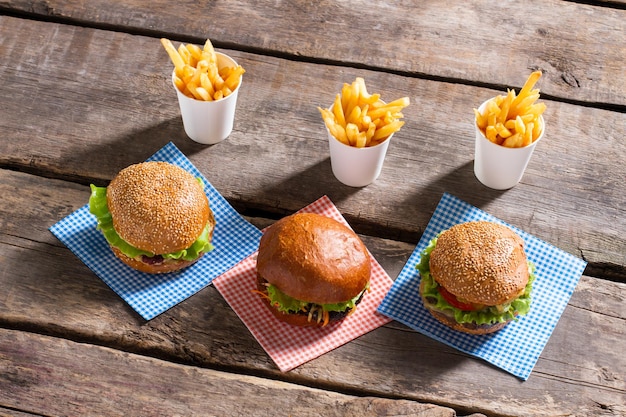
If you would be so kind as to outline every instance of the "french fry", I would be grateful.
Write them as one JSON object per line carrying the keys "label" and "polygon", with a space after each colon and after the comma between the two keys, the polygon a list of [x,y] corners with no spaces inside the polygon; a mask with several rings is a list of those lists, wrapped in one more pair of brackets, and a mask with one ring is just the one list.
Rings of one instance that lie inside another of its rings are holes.
{"label": "french fry", "polygon": [[202,95],[198,90],[198,86],[194,84],[190,83],[187,84],[187,88],[191,93],[193,98],[197,99],[198,100],[203,100],[203,96]]}
{"label": "french fry", "polygon": [[169,56],[171,60],[174,65],[177,72],[182,70],[185,65],[185,62],[181,56],[172,43],[168,39],[162,38],[161,41],[162,44]]}
{"label": "french fry", "polygon": [[345,127],[345,129],[349,144],[352,146],[356,146],[357,144],[357,138],[359,131],[358,127],[354,124],[352,123],[348,123]]}
{"label": "french fry", "polygon": [[532,137],[533,142],[538,139],[543,130],[544,127],[542,122],[543,118],[537,118],[532,130]]}
{"label": "french fry", "polygon": [[373,136],[372,140],[380,140],[385,138],[389,136],[399,130],[406,122],[400,120],[396,120],[392,122],[381,127],[376,130]]}
{"label": "french fry", "polygon": [[355,146],[358,148],[364,148],[367,142],[366,131],[359,131],[356,136],[356,141]]}
{"label": "french fry", "polygon": [[485,130],[485,134],[486,136],[491,142],[498,143],[498,134],[496,128],[492,125],[488,125]]}
{"label": "french fry", "polygon": [[183,81],[182,79],[175,75],[174,78],[174,83],[179,90],[184,91],[186,87],[186,85]]}
{"label": "french fry", "polygon": [[502,138],[506,139],[512,135],[511,131],[505,127],[503,123],[498,122],[495,126],[496,133]]}
{"label": "french fry", "polygon": [[208,61],[217,65],[217,59],[216,54],[214,48],[210,39],[207,39],[203,47],[203,54]]}
{"label": "french fry", "polygon": [[533,139],[533,134],[534,124],[535,123],[531,122],[525,126],[525,129],[522,140],[522,146],[527,146],[531,144]]}
{"label": "french fry", "polygon": [[514,90],[508,90],[507,96],[502,100],[499,106],[499,112],[496,118],[498,123],[504,123],[507,119],[509,112],[510,107],[512,102],[515,97],[515,93]]}
{"label": "french fry", "polygon": [[199,86],[197,87],[196,88],[196,94],[204,101],[211,101],[211,99],[210,95],[207,90],[200,86]]}
{"label": "french fry", "polygon": [[[536,83],[542,75],[541,71],[535,71],[530,74],[519,93],[517,97],[513,100],[512,106],[516,106],[519,102],[529,95]],[[537,92],[538,95],[538,89]]]}
{"label": "french fry", "polygon": [[347,113],[346,122],[347,123],[357,124],[360,119],[363,110],[360,106],[355,105],[349,113]]}
{"label": "french fry", "polygon": [[337,93],[335,101],[333,104],[332,108],[332,112],[335,118],[337,124],[344,126],[345,126],[346,122],[346,120],[342,105],[341,99],[341,95]]}
{"label": "french fry", "polygon": [[[354,109],[358,104],[358,87],[353,83],[351,90],[349,87],[349,94],[347,95],[347,99],[345,104],[343,108],[345,113],[347,120],[354,110]],[[345,121],[348,122],[348,120]]]}
{"label": "french fry", "polygon": [[521,143],[521,141],[520,137],[521,137],[520,133],[515,133],[515,134],[505,139],[502,144],[503,146],[512,148],[519,147]]}
{"label": "french fry", "polygon": [[367,113],[367,108],[363,110],[359,125],[359,130],[362,131],[366,131],[370,129],[370,126],[376,127],[371,118]]}
{"label": "french fry", "polygon": [[404,97],[385,104],[380,98],[380,94],[369,94],[363,78],[358,77],[350,84],[344,82],[340,93],[336,95],[332,105],[329,109],[317,107],[330,134],[346,145],[357,147],[363,147],[374,146],[384,141],[392,134],[396,132],[406,123],[400,120],[404,117],[401,111],[410,104],[410,98]]}
{"label": "french fry", "polygon": [[224,84],[221,89],[222,95],[225,97],[231,94],[232,94],[232,90],[225,84]]}
{"label": "french fry", "polygon": [[183,47],[188,51],[189,55],[189,64],[193,66],[199,62],[200,61],[205,60],[202,54],[202,49],[196,45],[192,44],[190,44],[182,45],[181,43],[181,47]]}
{"label": "french fry", "polygon": [[371,118],[375,119],[387,117],[395,118],[395,115],[399,114],[403,107],[399,106],[382,106],[384,107],[375,108],[370,111],[369,114]]}
{"label": "french fry", "polygon": [[344,83],[340,93],[341,103],[342,109],[344,110],[344,114],[345,114],[347,110],[351,111],[351,107],[348,106],[348,103],[352,95],[352,90],[353,92],[352,86],[346,83]]}
{"label": "french fry", "polygon": [[195,68],[196,65],[196,61],[194,61],[190,51],[184,46],[186,45],[180,44],[177,50],[182,59],[185,63],[185,64]]}
{"label": "french fry", "polygon": [[207,101],[218,100],[231,94],[240,85],[242,77],[245,72],[244,68],[240,66],[218,68],[217,61],[217,55],[209,38],[202,47],[191,44],[181,44],[177,49],[167,38],[162,38],[161,43],[168,54],[174,66],[174,83],[177,89],[189,97],[199,100]]}
{"label": "french fry", "polygon": [[207,91],[209,97],[208,100],[209,101],[213,100],[213,97],[215,93],[214,87],[207,74],[208,73],[202,73],[200,77],[200,83],[203,88]]}
{"label": "french fry", "polygon": [[224,82],[228,88],[232,91],[236,89],[240,82],[241,78],[245,71],[244,68],[238,65],[237,67],[231,68],[229,66],[229,70],[224,77],[223,75]]}
{"label": "french fry", "polygon": [[487,126],[487,118],[483,116],[483,114],[479,112],[479,110],[475,108],[473,109],[475,116],[476,124],[481,130],[485,130]]}
{"label": "french fry", "polygon": [[327,109],[319,108],[320,113],[323,121],[328,126],[335,124],[334,115],[329,109]]}
{"label": "french fry", "polygon": [[518,115],[515,120],[515,131],[521,135],[524,135],[526,130],[526,125],[520,116]]}
{"label": "french fry", "polygon": [[374,134],[376,131],[376,126],[374,123],[370,123],[367,129],[366,134],[366,142],[365,146],[369,146],[373,140]]}
{"label": "french fry", "polygon": [[540,96],[539,89],[533,89],[542,74],[540,71],[534,71],[529,76],[518,94],[513,90],[508,90],[506,95],[498,95],[487,102],[482,112],[477,109],[473,109],[477,126],[490,141],[508,147],[521,147],[529,145],[538,139],[543,130],[542,115],[546,109],[545,103],[536,103]]}
{"label": "french fry", "polygon": [[331,129],[331,134],[336,138],[346,145],[350,144],[348,140],[346,132],[344,127],[340,125],[336,124],[334,124]]}

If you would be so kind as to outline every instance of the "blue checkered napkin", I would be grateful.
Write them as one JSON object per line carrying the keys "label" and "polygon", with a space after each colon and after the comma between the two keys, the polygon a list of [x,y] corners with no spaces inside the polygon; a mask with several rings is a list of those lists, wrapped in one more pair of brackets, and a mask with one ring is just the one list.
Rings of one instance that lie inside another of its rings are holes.
{"label": "blue checkered napkin", "polygon": [[191,266],[179,272],[157,275],[146,274],[132,269],[121,262],[114,256],[101,232],[96,229],[97,221],[89,212],[87,204],[57,223],[50,228],[51,232],[85,263],[89,268],[146,320],[151,319],[189,297],[211,283],[213,279],[220,275],[256,250],[262,233],[254,226],[239,215],[173,143],[169,143],[147,160],[152,161],[164,161],[180,166],[204,181],[205,190],[216,219],[216,226],[212,242],[215,248]]}
{"label": "blue checkered napkin", "polygon": [[[444,194],[430,220],[421,239],[391,289],[378,307],[378,311],[432,338],[473,356],[480,358],[524,380],[528,379],[531,372],[569,300],[586,266],[585,262],[464,202],[449,194]],[[520,235],[524,241],[527,256],[536,266],[536,279],[533,286],[530,312],[498,332],[488,335],[470,335],[452,330],[435,320],[423,306],[419,292],[420,276],[415,267],[419,262],[421,253],[432,239],[439,233],[456,224],[475,220],[484,220],[504,224]]]}

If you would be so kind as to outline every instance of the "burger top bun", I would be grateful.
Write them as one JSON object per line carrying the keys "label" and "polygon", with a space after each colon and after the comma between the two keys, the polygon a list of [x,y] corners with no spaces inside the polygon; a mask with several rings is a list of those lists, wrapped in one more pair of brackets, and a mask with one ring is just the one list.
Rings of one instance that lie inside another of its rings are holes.
{"label": "burger top bun", "polygon": [[352,230],[336,220],[321,215],[309,213],[301,213],[286,217],[278,221],[267,229],[261,239],[257,259],[257,271],[258,275],[288,295],[299,300],[320,304],[344,302],[358,295],[366,286],[370,279],[371,269],[369,253],[360,239]]}
{"label": "burger top bun", "polygon": [[145,162],[129,166],[122,170],[111,182],[107,188],[107,204],[113,220],[113,226],[120,237],[136,248],[152,252],[157,255],[175,252],[188,248],[199,236],[205,227],[211,214],[208,201],[201,185],[193,175],[178,166],[164,162]]}
{"label": "burger top bun", "polygon": [[430,256],[430,273],[434,280],[455,296],[469,302],[491,306],[505,303],[514,299],[524,290],[529,278],[527,261],[523,246],[523,241],[517,234],[507,227],[493,222],[478,221],[459,224],[454,226],[441,234]]}

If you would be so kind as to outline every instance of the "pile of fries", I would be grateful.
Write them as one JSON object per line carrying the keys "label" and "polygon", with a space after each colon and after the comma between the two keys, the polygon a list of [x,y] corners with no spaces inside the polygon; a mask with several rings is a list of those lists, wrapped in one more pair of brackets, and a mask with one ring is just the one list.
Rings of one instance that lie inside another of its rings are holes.
{"label": "pile of fries", "polygon": [[177,50],[169,39],[162,38],[161,42],[175,67],[174,83],[179,90],[187,96],[198,100],[209,101],[218,100],[231,94],[238,86],[245,71],[241,66],[218,68],[217,57],[211,42],[208,38],[203,48],[192,44],[181,44]]}
{"label": "pile of fries", "polygon": [[487,102],[482,113],[474,108],[476,123],[483,133],[491,142],[511,148],[528,146],[539,138],[544,129],[542,115],[546,108],[545,103],[536,103],[540,96],[539,89],[532,89],[543,73],[534,70],[530,75],[517,96],[514,90],[508,90],[506,96],[498,95]]}
{"label": "pile of fries", "polygon": [[318,107],[325,124],[332,136],[346,145],[362,148],[379,144],[386,140],[390,135],[396,132],[404,125],[404,121],[398,120],[403,118],[402,109],[409,105],[410,101],[408,97],[401,98],[388,103],[383,102],[380,98],[380,94],[369,94],[366,88],[364,78],[357,77],[355,81],[351,84],[344,83],[341,93],[336,95],[335,101],[330,109],[325,109]]}

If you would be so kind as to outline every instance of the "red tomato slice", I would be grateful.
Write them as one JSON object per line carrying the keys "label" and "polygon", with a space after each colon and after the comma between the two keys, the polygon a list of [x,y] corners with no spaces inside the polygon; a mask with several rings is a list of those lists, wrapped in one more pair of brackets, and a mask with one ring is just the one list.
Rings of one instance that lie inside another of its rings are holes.
{"label": "red tomato slice", "polygon": [[474,304],[470,303],[465,303],[458,300],[456,296],[455,296],[449,292],[444,288],[442,286],[438,286],[438,289],[443,298],[452,306],[464,311],[474,311],[479,309]]}

